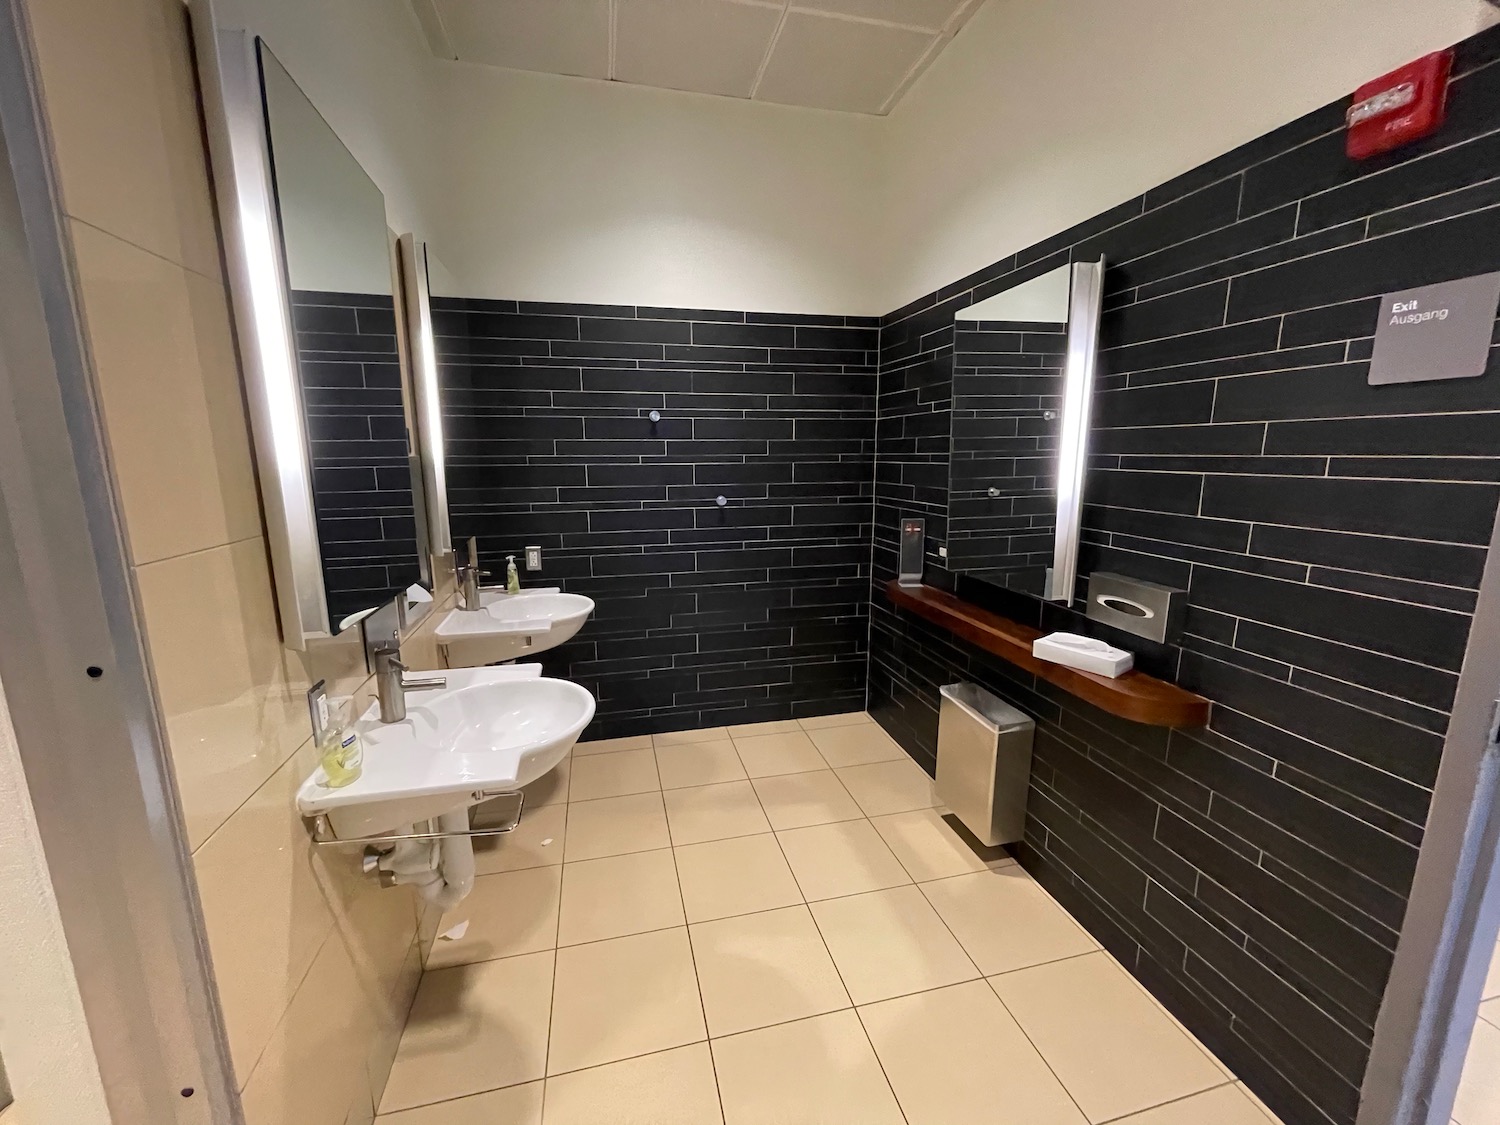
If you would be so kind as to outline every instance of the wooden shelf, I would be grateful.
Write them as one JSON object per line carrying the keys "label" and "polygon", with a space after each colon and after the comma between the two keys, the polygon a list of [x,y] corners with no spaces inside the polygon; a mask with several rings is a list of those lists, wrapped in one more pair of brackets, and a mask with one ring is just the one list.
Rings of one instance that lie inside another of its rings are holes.
{"label": "wooden shelf", "polygon": [[905,587],[892,580],[885,589],[893,604],[944,628],[964,640],[1015,665],[1116,716],[1149,725],[1172,727],[1201,727],[1208,723],[1211,701],[1175,685],[1134,670],[1114,679],[1037,659],[1032,654],[1032,641],[1043,635],[1040,630],[1026,626],[962,600],[945,591],[927,586]]}

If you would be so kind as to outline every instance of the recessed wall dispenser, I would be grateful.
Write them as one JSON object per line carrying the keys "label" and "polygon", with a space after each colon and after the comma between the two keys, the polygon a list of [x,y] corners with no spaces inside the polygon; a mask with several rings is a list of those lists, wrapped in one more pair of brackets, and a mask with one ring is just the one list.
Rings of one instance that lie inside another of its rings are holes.
{"label": "recessed wall dispenser", "polygon": [[1094,572],[1089,576],[1087,617],[1158,643],[1173,643],[1180,632],[1187,599],[1187,591],[1169,587],[1109,572]]}

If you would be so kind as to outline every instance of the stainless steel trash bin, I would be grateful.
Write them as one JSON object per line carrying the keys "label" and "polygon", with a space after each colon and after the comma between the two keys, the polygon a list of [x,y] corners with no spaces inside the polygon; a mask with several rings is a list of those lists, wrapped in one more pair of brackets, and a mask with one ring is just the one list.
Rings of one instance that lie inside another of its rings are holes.
{"label": "stainless steel trash bin", "polygon": [[1035,724],[1034,720],[974,684],[960,683],[942,687],[937,760],[936,792],[940,800],[987,846],[1020,842],[1023,836]]}

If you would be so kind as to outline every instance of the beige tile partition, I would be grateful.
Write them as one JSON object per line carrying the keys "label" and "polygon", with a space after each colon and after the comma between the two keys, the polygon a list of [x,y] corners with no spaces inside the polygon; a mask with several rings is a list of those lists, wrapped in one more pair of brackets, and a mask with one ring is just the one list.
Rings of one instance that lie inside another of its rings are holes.
{"label": "beige tile partition", "polygon": [[[370,1121],[383,1089],[420,971],[417,901],[405,890],[381,890],[357,873],[358,853],[313,851],[291,797],[313,762],[302,695],[313,678],[328,678],[333,692],[369,698],[370,684],[354,637],[300,655],[281,646],[243,398],[230,328],[185,11],[178,0],[33,0],[28,4],[113,474],[122,510],[140,613],[180,791],[236,1073],[249,1125],[342,1125]],[[413,667],[437,665],[429,626],[407,644]]]}

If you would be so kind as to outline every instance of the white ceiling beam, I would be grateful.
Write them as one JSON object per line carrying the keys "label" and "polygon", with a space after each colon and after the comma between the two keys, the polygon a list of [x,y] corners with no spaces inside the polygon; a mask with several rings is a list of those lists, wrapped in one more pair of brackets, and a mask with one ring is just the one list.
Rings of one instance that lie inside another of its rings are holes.
{"label": "white ceiling beam", "polygon": [[758,92],[785,24],[790,6],[790,0],[786,0],[782,4],[775,28],[771,36],[756,73],[749,96],[753,100]]}
{"label": "white ceiling beam", "polygon": [[411,0],[411,5],[431,51],[436,57],[454,60],[458,59],[458,54],[434,0]]}

